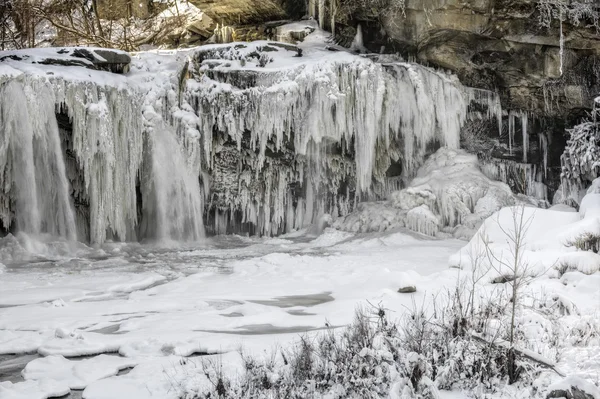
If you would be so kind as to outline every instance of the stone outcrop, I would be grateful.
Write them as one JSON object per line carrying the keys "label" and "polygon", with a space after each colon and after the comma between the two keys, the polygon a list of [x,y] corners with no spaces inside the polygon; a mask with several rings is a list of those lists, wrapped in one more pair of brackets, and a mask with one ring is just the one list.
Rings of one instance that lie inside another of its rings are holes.
{"label": "stone outcrop", "polygon": [[536,115],[568,117],[590,107],[591,101],[600,90],[600,33],[584,19],[577,27],[565,20],[562,26],[564,41],[564,55],[560,54],[561,25],[557,19],[552,20],[549,27],[543,26],[541,13],[538,9],[539,0],[406,0],[403,12],[382,12],[377,15],[358,9],[350,18],[346,15],[342,21],[330,17],[336,0],[327,0],[325,7],[315,9],[314,17],[324,22],[327,28],[331,28],[334,20],[337,40],[350,42],[358,24],[363,26],[365,45],[372,51],[399,52],[406,57],[415,58],[422,63],[450,70],[458,75],[463,84],[474,87],[499,90],[503,97],[503,108],[528,111]]}
{"label": "stone outcrop", "polygon": [[284,19],[285,15],[284,10],[279,2],[275,0],[193,0],[190,2],[197,7],[216,22],[222,25],[242,25],[259,23],[271,20]]}
{"label": "stone outcrop", "polygon": [[600,91],[600,37],[594,28],[583,27],[584,22],[578,27],[563,22],[564,48],[561,73],[560,34],[560,23],[554,20],[549,29],[540,24],[540,13],[537,7],[538,0],[407,0],[405,16],[393,15],[383,20],[382,24],[388,36],[407,53],[415,55],[419,61],[451,70],[456,73],[465,85],[491,89],[498,88],[502,94],[504,108],[529,111],[536,115],[567,116],[591,105],[593,97]]}

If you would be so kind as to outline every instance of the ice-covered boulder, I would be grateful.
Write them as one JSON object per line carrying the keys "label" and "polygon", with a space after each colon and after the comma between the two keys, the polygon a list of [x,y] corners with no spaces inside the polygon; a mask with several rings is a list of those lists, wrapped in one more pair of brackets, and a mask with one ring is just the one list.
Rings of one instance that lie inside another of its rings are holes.
{"label": "ice-covered boulder", "polygon": [[41,48],[9,51],[3,52],[0,58],[0,62],[11,61],[18,61],[46,65],[76,66],[122,74],[128,72],[131,61],[130,55],[123,51],[114,49],[79,47],[63,47],[61,48]]}
{"label": "ice-covered boulder", "polygon": [[364,233],[369,232],[381,232],[396,228],[405,226],[407,212],[390,206],[389,202],[383,201],[378,202],[366,202],[358,204],[355,211],[345,216],[334,221],[333,227],[339,230]]}
{"label": "ice-covered boulder", "polygon": [[392,202],[395,207],[402,209],[411,209],[425,203],[440,219],[440,225],[452,227],[459,225],[475,228],[479,223],[501,207],[515,203],[514,197],[510,189],[506,184],[491,180],[482,173],[476,156],[461,150],[442,148],[429,157],[423,166],[418,170],[417,175],[408,188],[392,194]]}
{"label": "ice-covered boulder", "polygon": [[352,231],[382,231],[398,227],[406,227],[414,231],[433,236],[445,231],[458,237],[471,236],[481,223],[485,219],[504,206],[515,204],[517,200],[507,185],[501,182],[491,180],[482,173],[476,156],[462,150],[443,147],[428,158],[407,188],[392,193],[389,201],[373,205],[360,204],[356,211],[345,217],[337,220],[334,224],[336,228]]}

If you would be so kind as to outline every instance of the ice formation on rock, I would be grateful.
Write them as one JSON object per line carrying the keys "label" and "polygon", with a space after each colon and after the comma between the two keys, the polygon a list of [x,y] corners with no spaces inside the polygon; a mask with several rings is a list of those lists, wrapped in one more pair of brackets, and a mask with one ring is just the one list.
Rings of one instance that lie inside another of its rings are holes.
{"label": "ice formation on rock", "polygon": [[514,191],[542,201],[548,201],[548,188],[543,182],[543,178],[546,171],[534,164],[522,163],[511,160],[494,160],[493,162],[489,161],[483,161],[481,165],[482,172],[489,178],[507,183]]}
{"label": "ice formation on rock", "polygon": [[[221,232],[236,219],[256,226],[260,234],[274,234],[310,224],[323,213],[342,214],[358,199],[386,198],[390,188],[397,189],[414,175],[432,145],[458,148],[460,128],[469,115],[469,106],[474,100],[487,110],[485,117],[498,115],[498,102],[493,93],[465,88],[456,79],[420,66],[404,63],[380,63],[346,54],[334,56],[323,54],[321,59],[304,62],[293,59],[295,52],[276,44],[263,42],[245,45],[214,46],[195,55],[196,81],[189,81],[185,99],[198,116],[197,128],[205,135],[203,153],[206,160],[205,168],[213,170],[213,183],[241,176],[237,189],[212,200],[215,224]],[[391,163],[401,163],[401,175],[390,179],[385,175]],[[219,162],[224,155],[239,165],[235,173]],[[265,54],[272,59],[263,66],[261,60]],[[214,131],[212,140],[205,136]],[[257,186],[259,178],[266,183]]]}
{"label": "ice formation on rock", "polygon": [[[26,135],[5,134],[3,188],[1,213],[4,227],[8,229],[15,214],[17,228],[33,233],[46,232],[74,239],[76,229],[81,239],[100,244],[107,239],[132,240],[147,238],[197,239],[203,235],[203,212],[213,233],[239,231],[271,235],[307,226],[328,213],[335,217],[349,213],[360,199],[383,199],[392,191],[401,189],[413,176],[428,154],[437,147],[458,148],[460,128],[467,118],[496,117],[502,112],[495,93],[465,88],[455,78],[415,64],[374,60],[342,52],[335,53],[309,46],[307,53],[289,44],[265,42],[208,46],[188,53],[184,60],[176,57],[161,59],[145,55],[133,62],[131,75],[107,78],[101,72],[91,71],[89,77],[47,76],[43,67],[24,67],[16,61],[7,63],[22,69],[18,80],[5,74],[2,98],[4,125],[23,131],[22,123],[33,122]],[[27,107],[5,107],[13,93],[42,93],[44,101],[36,102],[17,96]],[[25,183],[34,177],[39,181],[35,194]],[[19,150],[23,157],[12,158],[10,148]],[[37,165],[43,162],[54,167],[44,171]]]}
{"label": "ice formation on rock", "polygon": [[[166,112],[162,108],[155,115],[163,124],[151,130],[152,123],[144,119],[143,109],[145,92],[138,87],[123,87],[124,79],[107,84],[96,81],[59,76],[48,78],[31,73],[23,73],[16,79],[4,79],[1,89],[0,106],[2,113],[2,164],[5,172],[0,177],[4,189],[1,213],[4,227],[10,228],[13,213],[18,229],[32,234],[47,233],[73,240],[76,236],[76,218],[82,240],[88,239],[93,243],[102,243],[105,239],[134,240],[141,238],[197,238],[202,228],[200,192],[183,172],[175,144],[169,141],[169,127],[160,117]],[[149,176],[144,185],[159,187],[160,197],[156,202],[150,197],[138,198],[139,174]],[[70,190],[85,203],[84,211],[75,218]],[[67,114],[70,128],[59,135],[57,114]],[[147,206],[155,202],[154,214],[138,214],[140,201]],[[154,169],[142,172],[144,156],[154,160]],[[140,216],[149,227],[138,237]],[[159,167],[156,161],[169,160]],[[159,140],[161,145],[153,145]],[[76,175],[76,180],[68,181]]]}
{"label": "ice formation on rock", "polygon": [[397,227],[405,227],[421,233],[434,236],[442,232],[447,232],[459,237],[470,236],[470,232],[478,228],[479,224],[493,213],[504,206],[511,205],[517,202],[507,184],[491,180],[482,173],[476,156],[461,150],[441,148],[425,162],[407,188],[392,193],[390,201],[385,206],[390,209],[384,223],[378,226],[370,222],[382,219],[373,213],[383,214],[382,209],[362,206],[355,212],[334,222],[334,227],[344,230],[357,231],[382,231]]}

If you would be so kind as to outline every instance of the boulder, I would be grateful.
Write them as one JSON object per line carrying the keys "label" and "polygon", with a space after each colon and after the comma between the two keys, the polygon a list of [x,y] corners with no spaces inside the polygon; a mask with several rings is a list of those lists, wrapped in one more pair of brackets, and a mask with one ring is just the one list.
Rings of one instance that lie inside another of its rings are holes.
{"label": "boulder", "polygon": [[515,276],[513,275],[502,275],[497,277],[496,277],[492,280],[492,284],[503,284],[514,281],[515,280]]}
{"label": "boulder", "polygon": [[412,285],[407,286],[403,287],[402,287],[398,289],[398,293],[412,293],[416,292],[416,286]]}
{"label": "boulder", "polygon": [[272,0],[191,0],[191,3],[198,8],[215,21],[227,25],[245,25],[259,23],[271,20],[284,19],[285,15],[284,9],[278,1]]}

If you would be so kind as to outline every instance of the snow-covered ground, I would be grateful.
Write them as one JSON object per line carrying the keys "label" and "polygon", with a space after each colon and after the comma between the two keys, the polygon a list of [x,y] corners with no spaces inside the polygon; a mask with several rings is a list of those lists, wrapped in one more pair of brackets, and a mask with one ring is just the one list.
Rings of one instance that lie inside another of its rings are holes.
{"label": "snow-covered ground", "polygon": [[[286,345],[303,332],[322,329],[327,325],[342,326],[351,322],[356,305],[382,302],[400,316],[404,306],[410,306],[413,296],[396,293],[401,286],[417,285],[415,300],[421,301],[432,293],[454,285],[458,271],[447,267],[447,258],[465,243],[453,240],[441,241],[401,232],[378,235],[357,235],[328,229],[319,237],[260,239],[221,237],[209,240],[198,248],[153,248],[136,245],[106,245],[104,250],[94,250],[76,257],[58,256],[29,263],[9,263],[0,277],[0,354],[38,353],[46,357],[32,361],[22,374],[25,379],[11,377],[15,385],[4,382],[0,389],[0,398],[18,397],[15,392],[23,392],[23,398],[44,397],[41,391],[64,392],[65,386],[74,389],[86,388],[84,398],[115,398],[176,397],[167,374],[175,371],[181,356],[209,353],[224,353],[222,361],[235,363],[239,346],[254,353],[271,349],[277,342]],[[124,358],[103,356],[79,359],[73,357],[117,352]],[[136,365],[130,374],[96,381]],[[39,388],[40,396],[27,393]]]}
{"label": "snow-covered ground", "polygon": [[[59,255],[54,246],[38,245],[39,256],[33,261],[7,263],[0,277],[0,354],[17,355],[0,357],[0,370],[9,381],[0,383],[0,398],[43,398],[64,394],[71,389],[84,389],[83,397],[89,399],[177,398],[180,387],[199,377],[197,356],[216,354],[225,371],[235,375],[241,368],[239,348],[256,355],[270,351],[277,345],[290,345],[301,333],[350,324],[357,305],[380,304],[391,310],[391,319],[399,319],[414,304],[430,303],[433,297],[454,288],[469,269],[450,268],[448,259],[465,245],[463,241],[434,239],[402,230],[383,233],[357,234],[327,229],[319,237],[297,234],[271,239],[253,239],[236,236],[216,237],[195,246],[162,248],[130,244],[106,244],[100,249],[77,248],[77,256]],[[558,279],[551,275],[541,275],[528,289],[531,293],[557,297],[577,310],[564,318],[564,323],[584,323],[597,317],[600,306],[600,273],[584,274],[574,269]],[[570,345],[557,365],[569,374],[593,380],[600,370],[600,344],[597,339],[584,346]],[[538,317],[531,317],[528,327],[543,345],[545,330]],[[579,214],[543,210],[545,219],[562,216],[572,218]],[[397,293],[398,289],[410,285],[417,286],[414,294]],[[499,287],[484,279],[480,283],[482,288],[490,291]],[[30,357],[19,364],[20,355],[35,353],[43,357]],[[11,365],[28,363],[22,372]],[[31,243],[31,238],[19,237],[22,244]],[[18,244],[12,239],[12,253]]]}

